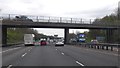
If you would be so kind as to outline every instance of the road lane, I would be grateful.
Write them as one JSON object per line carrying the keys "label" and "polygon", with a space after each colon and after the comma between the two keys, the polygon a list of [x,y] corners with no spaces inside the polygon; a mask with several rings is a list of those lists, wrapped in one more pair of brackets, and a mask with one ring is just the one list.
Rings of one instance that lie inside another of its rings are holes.
{"label": "road lane", "polygon": [[8,50],[14,48],[20,47],[24,47],[24,44],[20,44],[18,45],[14,45],[6,47],[1,47],[2,49],[2,51]]}
{"label": "road lane", "polygon": [[59,47],[49,46],[34,46],[26,47],[22,47],[18,49],[13,50],[3,53],[3,65],[5,66],[9,65],[16,66],[117,66],[117,59],[118,61],[117,56],[113,55],[106,54],[84,48],[77,47],[73,46],[66,45],[66,46]]}
{"label": "road lane", "polygon": [[18,47],[14,48],[11,48],[3,51],[3,49],[0,53],[2,53],[14,50],[21,48],[22,47]]}
{"label": "road lane", "polygon": [[59,48],[56,49],[58,50],[65,53],[69,56],[73,58],[78,60],[84,64],[86,65],[84,66],[117,66],[118,62],[118,57],[114,55],[112,55],[101,53],[94,51],[86,50],[85,48],[81,49],[81,48],[67,45],[66,46]]}
{"label": "road lane", "polygon": [[30,51],[30,53],[29,53],[25,56],[24,57],[22,61],[20,62],[19,63],[19,64],[13,66],[81,66],[75,62],[75,60],[70,57],[62,55],[64,54],[60,52],[55,49],[55,47],[47,46],[36,46],[35,48]]}
{"label": "road lane", "polygon": [[21,56],[25,53],[27,52],[32,48],[34,47],[21,47],[18,49],[10,50],[2,53],[2,65],[4,66],[8,66],[6,65],[17,63],[21,60]]}

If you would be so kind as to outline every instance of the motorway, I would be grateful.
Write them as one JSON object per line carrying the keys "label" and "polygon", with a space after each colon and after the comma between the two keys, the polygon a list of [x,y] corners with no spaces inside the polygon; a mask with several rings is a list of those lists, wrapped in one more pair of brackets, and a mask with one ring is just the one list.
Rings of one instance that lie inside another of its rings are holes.
{"label": "motorway", "polygon": [[2,62],[2,66],[117,66],[118,64],[118,56],[117,52],[108,51],[100,50],[91,49],[80,47],[68,45],[63,46],[59,47],[55,47],[54,45],[42,46],[26,46],[26,47],[22,45],[23,46],[11,47],[6,47],[2,48],[2,52],[1,51],[0,53],[2,53]]}

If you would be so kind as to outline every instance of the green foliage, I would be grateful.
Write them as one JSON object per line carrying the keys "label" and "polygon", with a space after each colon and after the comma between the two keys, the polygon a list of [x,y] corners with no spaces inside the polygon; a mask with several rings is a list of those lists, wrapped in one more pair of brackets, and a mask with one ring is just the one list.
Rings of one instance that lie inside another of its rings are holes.
{"label": "green foliage", "polygon": [[25,41],[24,40],[24,34],[34,34],[35,36],[35,40],[39,40],[41,38],[46,38],[47,40],[47,37],[51,38],[51,39],[55,37],[51,36],[47,36],[43,34],[40,34],[37,32],[38,31],[30,28],[8,28],[7,31],[7,43],[17,43]]}
{"label": "green foliage", "polygon": [[39,33],[35,30],[28,28],[8,28],[7,31],[7,43],[17,43],[25,41],[24,40],[24,34],[28,33],[29,34],[35,34]]}
{"label": "green foliage", "polygon": [[[103,17],[102,19],[97,19],[92,23],[95,24],[105,24],[103,23],[111,24],[120,25],[120,19],[118,17],[118,13],[117,15],[118,11],[116,14],[112,14],[108,16]],[[89,32],[88,37],[91,39],[96,39],[97,36],[101,36],[106,38],[107,37],[106,34],[106,30],[102,30],[96,29],[92,30],[94,29],[90,29]],[[114,43],[120,43],[119,41],[120,39],[120,34],[119,36],[120,32],[119,30],[114,30],[113,34],[112,38],[113,36],[112,41]]]}

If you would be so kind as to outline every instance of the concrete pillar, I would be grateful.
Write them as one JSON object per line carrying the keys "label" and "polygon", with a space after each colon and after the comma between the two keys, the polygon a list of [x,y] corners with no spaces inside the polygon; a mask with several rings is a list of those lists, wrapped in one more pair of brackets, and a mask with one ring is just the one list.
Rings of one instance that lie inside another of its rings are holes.
{"label": "concrete pillar", "polygon": [[69,28],[65,28],[64,31],[64,36],[65,38],[64,43],[67,44],[69,43]]}
{"label": "concrete pillar", "polygon": [[[0,17],[0,52],[2,52],[2,19]],[[0,63],[0,67],[2,68],[2,53],[0,53],[0,61],[1,59]]]}
{"label": "concrete pillar", "polygon": [[0,25],[0,48],[2,45],[2,25]]}
{"label": "concrete pillar", "polygon": [[[2,52],[2,47],[1,46],[2,46],[2,25],[0,24],[0,52]],[[1,61],[0,61],[0,67],[2,68],[2,53],[0,53],[0,59]],[[1,23],[1,22],[0,22]]]}
{"label": "concrete pillar", "polygon": [[7,27],[3,26],[2,27],[2,46],[6,46],[7,44]]}
{"label": "concrete pillar", "polygon": [[106,32],[106,42],[108,43],[112,43],[113,41],[113,30],[111,29],[107,29]]}

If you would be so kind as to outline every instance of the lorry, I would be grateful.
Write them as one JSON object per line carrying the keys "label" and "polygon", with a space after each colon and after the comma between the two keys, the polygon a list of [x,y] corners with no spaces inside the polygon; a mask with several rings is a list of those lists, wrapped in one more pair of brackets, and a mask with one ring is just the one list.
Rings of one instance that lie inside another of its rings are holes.
{"label": "lorry", "polygon": [[24,34],[24,45],[26,46],[30,46],[34,45],[34,34]]}

